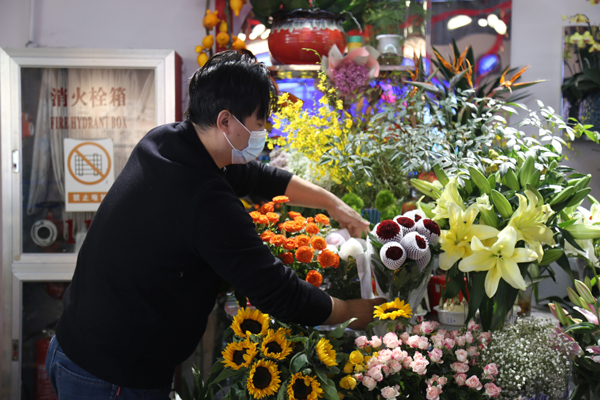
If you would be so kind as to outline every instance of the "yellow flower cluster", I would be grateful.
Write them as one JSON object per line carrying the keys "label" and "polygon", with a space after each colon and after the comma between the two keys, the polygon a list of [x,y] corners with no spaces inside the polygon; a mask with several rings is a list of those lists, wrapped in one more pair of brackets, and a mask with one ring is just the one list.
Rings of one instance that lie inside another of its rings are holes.
{"label": "yellow flower cluster", "polygon": [[350,114],[343,110],[343,100],[335,100],[335,89],[328,87],[326,73],[320,72],[319,77],[318,89],[326,93],[319,101],[318,109],[312,110],[303,110],[303,102],[299,100],[292,102],[286,92],[278,100],[279,111],[273,114],[274,127],[281,130],[287,134],[287,142],[290,149],[299,152],[317,164],[317,173],[321,176],[328,174],[335,183],[340,184],[349,179],[348,171],[339,167],[335,161],[324,162],[324,155],[329,154],[341,155],[344,159],[352,155],[364,156],[359,149],[352,150],[353,146],[348,136],[355,124]]}

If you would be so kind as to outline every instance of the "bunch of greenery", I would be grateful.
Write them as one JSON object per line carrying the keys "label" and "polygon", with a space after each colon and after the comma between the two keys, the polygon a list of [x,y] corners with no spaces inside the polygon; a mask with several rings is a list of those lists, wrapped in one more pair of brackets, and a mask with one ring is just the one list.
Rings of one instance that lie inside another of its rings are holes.
{"label": "bunch of greenery", "polygon": [[425,36],[425,22],[427,15],[427,10],[423,7],[423,3],[419,1],[412,1],[408,2],[402,1],[373,1],[365,10],[363,15],[365,27],[372,33],[369,38],[369,43],[375,47],[377,42],[376,36],[382,34],[395,34],[404,36],[405,32],[402,26],[410,21],[411,33],[418,34]]}

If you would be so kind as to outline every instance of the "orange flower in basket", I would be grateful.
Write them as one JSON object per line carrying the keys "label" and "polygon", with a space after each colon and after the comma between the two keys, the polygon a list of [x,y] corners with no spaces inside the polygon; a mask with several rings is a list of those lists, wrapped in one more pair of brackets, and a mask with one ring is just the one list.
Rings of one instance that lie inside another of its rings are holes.
{"label": "orange flower in basket", "polygon": [[287,250],[292,250],[296,249],[297,245],[296,240],[293,238],[288,238],[284,241],[283,248]]}
{"label": "orange flower in basket", "polygon": [[324,250],[317,256],[317,260],[321,266],[321,267],[325,268],[334,266],[337,260],[338,264],[339,262],[339,256],[332,251],[328,249]]}
{"label": "orange flower in basket", "polygon": [[273,203],[286,203],[290,201],[288,197],[286,196],[277,196],[272,199]]}
{"label": "orange flower in basket", "polygon": [[330,219],[326,216],[322,214],[317,214],[315,217],[315,222],[318,223],[325,225],[329,225],[330,221]]}
{"label": "orange flower in basket", "polygon": [[289,211],[288,214],[291,219],[295,219],[297,217],[301,217],[302,215],[298,212],[293,211]]}
{"label": "orange flower in basket", "polygon": [[254,223],[258,222],[261,215],[258,211],[253,211],[249,213]]}
{"label": "orange flower in basket", "polygon": [[265,231],[260,235],[261,239],[265,242],[269,242],[271,238],[275,235],[272,231],[267,231],[269,230]]}
{"label": "orange flower in basket", "polygon": [[321,236],[314,236],[310,239],[310,243],[313,248],[317,250],[323,250],[327,248],[327,243],[325,239]]}
{"label": "orange flower in basket", "polygon": [[260,210],[261,214],[264,214],[275,211],[274,210],[274,203],[272,202],[268,202],[261,206]]}
{"label": "orange flower in basket", "polygon": [[270,212],[266,214],[266,216],[268,219],[270,223],[276,223],[279,221],[279,217],[278,214],[271,212]]}
{"label": "orange flower in basket", "polygon": [[309,246],[310,242],[310,237],[306,235],[299,235],[295,237],[298,248],[299,247],[304,246]]}
{"label": "orange flower in basket", "polygon": [[313,286],[318,287],[322,284],[323,278],[321,274],[317,271],[315,270],[311,270],[307,273],[306,280],[306,281],[313,285]]}
{"label": "orange flower in basket", "polygon": [[310,247],[306,246],[300,246],[296,251],[296,259],[300,262],[304,263],[308,263],[312,261],[313,255],[313,251]]}
{"label": "orange flower in basket", "polygon": [[260,216],[257,222],[262,225],[268,225],[269,223],[269,221],[266,215],[260,215]]}
{"label": "orange flower in basket", "polygon": [[284,264],[288,265],[293,263],[293,258],[294,260],[293,254],[289,252],[288,252],[281,254],[281,258]]}
{"label": "orange flower in basket", "polygon": [[306,228],[306,232],[312,235],[318,234],[320,230],[318,226],[314,223],[308,223]]}
{"label": "orange flower in basket", "polygon": [[270,243],[277,246],[281,246],[285,241],[286,240],[285,236],[281,235],[275,235],[271,237],[269,241]]}

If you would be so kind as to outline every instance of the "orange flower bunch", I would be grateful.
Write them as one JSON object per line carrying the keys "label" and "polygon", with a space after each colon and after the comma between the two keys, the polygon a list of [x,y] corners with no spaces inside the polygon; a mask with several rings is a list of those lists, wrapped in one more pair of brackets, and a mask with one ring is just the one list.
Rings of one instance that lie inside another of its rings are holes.
{"label": "orange flower bunch", "polygon": [[273,198],[271,202],[266,203],[249,213],[255,225],[256,229],[262,241],[268,245],[274,255],[282,260],[287,265],[294,269],[299,276],[304,278],[308,282],[319,288],[323,281],[322,271],[326,268],[337,268],[340,264],[340,259],[337,253],[327,248],[325,237],[331,228],[329,218],[322,214],[318,214],[314,217],[305,218],[299,212],[289,211],[285,220],[281,220],[281,216],[274,211],[290,200],[285,196],[278,196]]}

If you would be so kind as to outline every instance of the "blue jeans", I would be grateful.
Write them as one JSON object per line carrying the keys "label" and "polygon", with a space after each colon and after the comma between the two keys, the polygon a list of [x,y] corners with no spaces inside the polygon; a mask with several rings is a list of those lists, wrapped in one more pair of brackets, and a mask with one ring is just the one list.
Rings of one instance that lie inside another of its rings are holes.
{"label": "blue jeans", "polygon": [[169,399],[169,394],[171,390],[171,386],[158,389],[137,389],[121,387],[102,380],[87,372],[75,364],[64,354],[55,337],[51,341],[46,359],[46,368],[52,385],[60,400],[146,400],[165,400]]}

